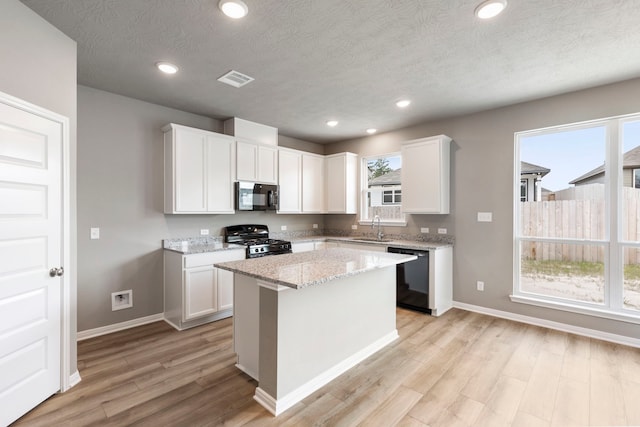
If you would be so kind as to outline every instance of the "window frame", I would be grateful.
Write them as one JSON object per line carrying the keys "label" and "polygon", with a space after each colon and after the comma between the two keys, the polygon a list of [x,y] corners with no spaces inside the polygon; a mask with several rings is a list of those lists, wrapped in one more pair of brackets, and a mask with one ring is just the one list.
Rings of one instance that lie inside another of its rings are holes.
{"label": "window frame", "polygon": [[[622,241],[623,192],[623,128],[626,123],[640,121],[640,113],[626,115],[518,132],[514,133],[513,223],[513,292],[510,296],[511,301],[599,317],[640,324],[640,311],[625,308],[623,300],[624,296],[624,275],[623,254],[625,248],[640,248],[640,242]],[[603,239],[585,239],[530,237],[520,235],[521,201],[521,177],[520,140],[527,137],[598,127],[605,126],[605,171],[604,175],[605,233]],[[521,291],[520,286],[521,258],[521,242],[528,241],[551,243],[563,243],[585,245],[602,245],[604,249],[604,302],[599,304],[561,298]]]}
{"label": "window frame", "polygon": [[[367,202],[372,190],[369,189],[368,184],[368,162],[376,159],[392,157],[400,157],[402,160],[401,151],[391,152],[361,156],[360,161],[360,198],[358,218],[358,225],[371,225],[373,222],[373,218],[369,219],[364,216],[367,211]],[[383,219],[380,221],[381,225],[388,226],[407,226],[406,215],[403,211],[402,213],[402,217],[396,220],[390,219]],[[391,188],[401,191],[401,185],[399,186],[392,186]],[[402,203],[392,205],[391,203],[385,206],[395,206],[402,205]]]}

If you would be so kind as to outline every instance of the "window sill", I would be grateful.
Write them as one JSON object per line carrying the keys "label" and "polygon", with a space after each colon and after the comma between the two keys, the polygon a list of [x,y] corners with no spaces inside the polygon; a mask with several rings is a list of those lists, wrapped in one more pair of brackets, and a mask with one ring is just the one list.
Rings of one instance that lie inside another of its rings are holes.
{"label": "window sill", "polygon": [[[408,225],[406,221],[387,221],[381,220],[380,223],[381,226],[400,226],[404,227]],[[357,224],[367,226],[372,226],[372,221],[370,220],[359,220]],[[377,227],[378,223],[376,220],[375,225]]]}
{"label": "window sill", "polygon": [[604,308],[600,309],[564,302],[554,301],[527,295],[509,295],[512,302],[527,304],[542,307],[570,312],[603,318],[630,323],[635,324],[640,324],[640,312],[636,314],[612,311]]}

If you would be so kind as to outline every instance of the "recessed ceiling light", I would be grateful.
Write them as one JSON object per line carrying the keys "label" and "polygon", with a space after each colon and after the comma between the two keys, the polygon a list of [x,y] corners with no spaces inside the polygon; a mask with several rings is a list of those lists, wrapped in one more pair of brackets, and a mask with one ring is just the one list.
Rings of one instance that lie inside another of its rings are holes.
{"label": "recessed ceiling light", "polygon": [[333,127],[337,126],[339,122],[335,120],[330,120],[325,123],[329,126],[332,127]]}
{"label": "recessed ceiling light", "polygon": [[410,105],[411,101],[409,100],[401,100],[397,102],[396,101],[396,106],[400,108],[404,108]]}
{"label": "recessed ceiling light", "polygon": [[483,19],[489,19],[494,17],[501,13],[505,9],[507,5],[507,0],[486,0],[479,5],[475,10],[475,14],[478,18]]}
{"label": "recessed ceiling light", "polygon": [[377,131],[378,130],[374,128],[370,128],[365,131],[369,134],[375,134]]}
{"label": "recessed ceiling light", "polygon": [[248,11],[248,7],[243,1],[239,0],[221,0],[219,3],[219,7],[225,15],[229,17],[234,19],[238,19],[243,17],[247,15]]}
{"label": "recessed ceiling light", "polygon": [[179,68],[175,65],[168,62],[158,62],[155,64],[158,69],[164,73],[169,74],[173,74],[177,73],[178,69]]}

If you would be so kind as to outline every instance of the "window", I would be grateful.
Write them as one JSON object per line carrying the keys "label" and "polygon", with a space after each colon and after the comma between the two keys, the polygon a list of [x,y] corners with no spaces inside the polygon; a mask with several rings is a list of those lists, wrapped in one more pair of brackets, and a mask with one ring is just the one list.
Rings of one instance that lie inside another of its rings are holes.
{"label": "window", "polygon": [[527,201],[527,193],[528,189],[527,180],[521,180],[520,185],[520,201],[523,202]]}
{"label": "window", "polygon": [[[635,115],[542,130],[516,133],[516,147],[515,196],[518,201],[514,210],[514,300],[640,323],[640,190],[637,179],[640,168],[640,115]],[[527,165],[539,165],[549,171],[534,185],[549,196],[542,199],[527,198],[526,183],[521,178],[521,169]]]}
{"label": "window", "polygon": [[402,160],[399,152],[390,154],[363,158],[362,169],[362,191],[361,222],[370,223],[376,216],[380,217],[381,221],[389,225],[402,225],[406,224],[401,204],[402,197],[401,182],[401,172]]}
{"label": "window", "polygon": [[401,202],[401,191],[402,190],[399,189],[395,190],[384,190],[383,193],[383,199],[382,203],[386,205],[389,204],[400,204]]}

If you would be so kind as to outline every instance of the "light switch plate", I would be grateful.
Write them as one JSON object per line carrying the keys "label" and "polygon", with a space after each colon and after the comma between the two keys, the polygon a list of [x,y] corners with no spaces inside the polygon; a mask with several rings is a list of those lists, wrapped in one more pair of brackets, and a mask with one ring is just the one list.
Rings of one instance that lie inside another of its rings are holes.
{"label": "light switch plate", "polygon": [[355,225],[351,225],[351,229],[353,230],[357,230],[358,226],[354,224]]}
{"label": "light switch plate", "polygon": [[445,228],[438,228],[438,234],[447,234],[447,229]]}
{"label": "light switch plate", "polygon": [[200,235],[204,236],[209,235],[209,230],[207,229],[201,229],[200,231]]}
{"label": "light switch plate", "polygon": [[282,225],[281,227],[281,231],[285,231],[287,230],[287,226],[286,225]]}
{"label": "light switch plate", "polygon": [[90,228],[90,238],[91,240],[95,240],[100,239],[100,228],[95,227],[91,227],[93,228]]}
{"label": "light switch plate", "polygon": [[480,222],[492,222],[492,212],[478,212],[477,215],[477,221]]}
{"label": "light switch plate", "polygon": [[318,224],[314,224],[312,225],[313,229],[318,229]]}
{"label": "light switch plate", "polygon": [[429,228],[427,227],[421,227],[420,231],[422,232],[420,233],[429,233]]}

